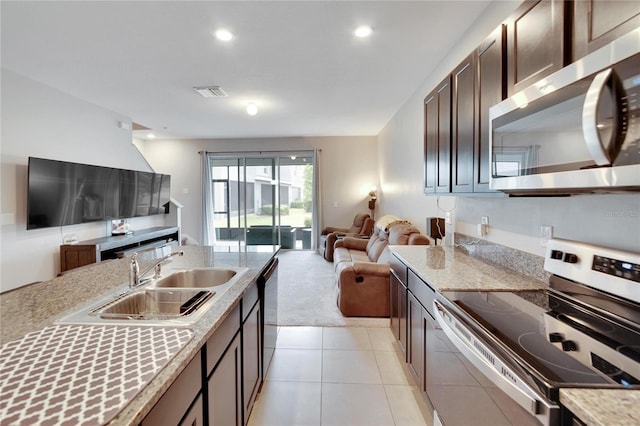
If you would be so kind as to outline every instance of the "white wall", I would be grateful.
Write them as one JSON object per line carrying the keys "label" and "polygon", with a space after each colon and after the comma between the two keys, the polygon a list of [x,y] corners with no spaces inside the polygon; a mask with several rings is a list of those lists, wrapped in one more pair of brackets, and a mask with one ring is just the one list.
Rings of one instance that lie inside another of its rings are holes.
{"label": "white wall", "polygon": [[[118,122],[131,122],[128,118],[71,96],[2,68],[1,83],[1,179],[0,276],[0,291],[4,291],[30,283],[54,278],[59,271],[59,246],[63,241],[63,235],[74,233],[81,240],[107,236],[107,227],[105,222],[26,231],[27,164],[29,156],[137,170],[149,170],[148,166],[131,141],[131,131],[119,129]],[[163,216],[138,219],[132,222],[134,227],[139,229],[163,224]]]}
{"label": "white wall", "polygon": [[540,244],[540,225],[550,225],[554,227],[554,236],[621,248],[640,252],[640,194],[602,195],[584,195],[562,198],[480,198],[445,196],[427,196],[423,194],[423,101],[425,96],[502,22],[518,6],[519,2],[494,2],[457,43],[450,53],[429,76],[397,113],[378,136],[378,143],[382,191],[380,212],[397,214],[410,220],[424,232],[426,228],[426,217],[443,216],[445,210],[452,210],[455,231],[475,235],[481,216],[489,216],[490,232],[484,239],[542,256],[545,250]]}
{"label": "white wall", "polygon": [[372,186],[378,186],[377,161],[377,145],[375,137],[307,137],[303,138],[206,140],[153,140],[142,142],[145,157],[157,172],[170,174],[172,178],[172,197],[184,205],[182,212],[182,232],[194,238],[198,241],[202,241],[201,188],[201,171],[199,151],[219,152],[276,151],[321,150],[319,157],[322,198],[321,203],[322,209],[321,226],[349,226],[352,222],[354,215],[359,212],[370,213],[367,206],[368,194]]}

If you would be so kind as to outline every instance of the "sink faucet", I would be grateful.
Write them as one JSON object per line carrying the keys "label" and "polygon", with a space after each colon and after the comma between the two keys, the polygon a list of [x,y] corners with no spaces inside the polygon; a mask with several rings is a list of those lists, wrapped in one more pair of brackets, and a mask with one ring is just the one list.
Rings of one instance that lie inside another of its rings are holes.
{"label": "sink faucet", "polygon": [[129,276],[129,288],[132,289],[139,286],[141,283],[141,279],[150,271],[154,269],[154,274],[153,279],[160,278],[161,274],[161,266],[164,264],[169,262],[171,257],[176,256],[174,255],[183,256],[184,254],[184,251],[174,252],[167,255],[158,260],[152,265],[140,273],[140,270],[138,260],[137,261],[138,251],[131,256]]}

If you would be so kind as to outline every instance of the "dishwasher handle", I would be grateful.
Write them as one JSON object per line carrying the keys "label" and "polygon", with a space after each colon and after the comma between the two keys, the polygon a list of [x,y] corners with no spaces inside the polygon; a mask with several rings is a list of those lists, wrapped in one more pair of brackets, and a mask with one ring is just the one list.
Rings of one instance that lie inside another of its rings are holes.
{"label": "dishwasher handle", "polygon": [[263,284],[267,282],[276,271],[278,266],[279,262],[278,258],[276,256],[271,262],[265,270],[260,276],[259,279]]}
{"label": "dishwasher handle", "polygon": [[519,405],[533,415],[541,414],[540,401],[533,390],[520,379],[512,369],[505,365],[493,351],[473,334],[468,327],[438,301],[434,300],[434,312],[436,321],[450,340],[463,355],[494,384],[501,389]]}

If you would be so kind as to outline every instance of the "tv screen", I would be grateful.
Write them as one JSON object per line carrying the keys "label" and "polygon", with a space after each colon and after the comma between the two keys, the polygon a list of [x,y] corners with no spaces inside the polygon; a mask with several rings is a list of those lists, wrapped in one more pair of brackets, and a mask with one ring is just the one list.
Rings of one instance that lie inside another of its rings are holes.
{"label": "tv screen", "polygon": [[170,176],[156,173],[112,168],[29,157],[28,173],[27,220],[27,229],[34,229],[109,220],[168,213],[170,194]]}

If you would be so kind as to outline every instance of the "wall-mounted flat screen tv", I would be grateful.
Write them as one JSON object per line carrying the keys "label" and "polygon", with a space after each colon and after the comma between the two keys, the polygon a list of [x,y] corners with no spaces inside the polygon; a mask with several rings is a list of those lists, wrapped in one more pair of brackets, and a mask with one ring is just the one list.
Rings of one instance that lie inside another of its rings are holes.
{"label": "wall-mounted flat screen tv", "polygon": [[27,229],[33,229],[153,215],[168,213],[170,196],[170,175],[159,174],[151,172],[137,171],[29,157],[28,172],[27,216]]}

